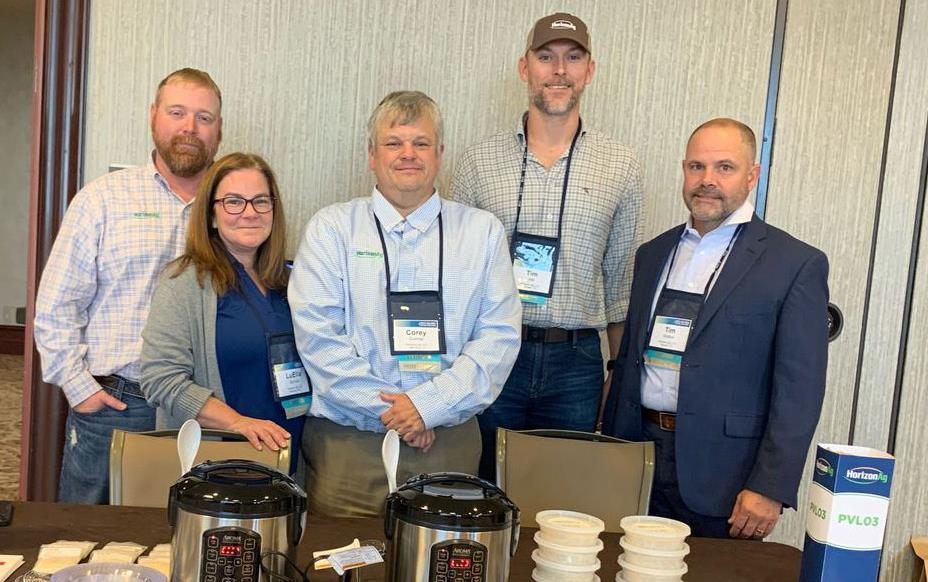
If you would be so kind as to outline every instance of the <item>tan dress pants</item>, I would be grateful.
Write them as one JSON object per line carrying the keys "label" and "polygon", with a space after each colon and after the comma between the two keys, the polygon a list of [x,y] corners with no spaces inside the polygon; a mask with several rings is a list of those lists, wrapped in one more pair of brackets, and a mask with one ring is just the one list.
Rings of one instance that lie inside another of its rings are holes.
{"label": "tan dress pants", "polygon": [[[388,493],[388,484],[382,461],[381,450],[384,434],[359,430],[354,427],[340,425],[323,418],[309,416],[306,420],[302,441],[302,451],[306,461],[306,485],[310,514],[342,517],[349,516],[382,516],[384,500]],[[476,418],[472,418],[459,426],[435,428],[436,439],[427,454],[402,442],[397,473],[397,485],[401,485],[409,478],[418,474],[448,471],[477,475],[481,450],[480,432]]]}

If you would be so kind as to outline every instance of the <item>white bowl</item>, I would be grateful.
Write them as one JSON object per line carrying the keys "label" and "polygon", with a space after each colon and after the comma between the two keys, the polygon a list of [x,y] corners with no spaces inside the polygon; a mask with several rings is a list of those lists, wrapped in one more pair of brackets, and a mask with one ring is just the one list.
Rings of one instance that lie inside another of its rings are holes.
{"label": "white bowl", "polygon": [[568,546],[584,546],[588,547],[594,545],[599,535],[605,528],[604,522],[597,517],[577,512],[562,510],[547,510],[536,513],[536,521],[545,540],[550,543]]}
{"label": "white bowl", "polygon": [[602,540],[597,539],[596,545],[586,546],[567,546],[558,544],[554,544],[545,539],[541,531],[534,533],[534,540],[538,547],[539,556],[544,559],[557,563],[569,565],[590,565],[596,562],[598,553],[603,550],[604,546]]}
{"label": "white bowl", "polygon": [[[539,572],[537,568],[532,571],[532,579],[536,582],[560,582],[563,580],[560,578],[551,578]],[[597,574],[592,574],[590,578],[586,582],[600,582],[600,578]]]}
{"label": "white bowl", "polygon": [[593,564],[581,565],[569,565],[556,563],[539,556],[539,550],[535,549],[532,554],[532,558],[536,564],[535,570],[541,577],[553,580],[559,582],[592,582],[595,572],[599,570],[601,565],[600,560],[596,559]]}
{"label": "white bowl", "polygon": [[682,576],[687,573],[689,567],[684,563],[679,569],[673,570],[663,570],[643,567],[626,562],[623,556],[619,556],[618,563],[622,570],[622,580],[625,582],[682,582]]}
{"label": "white bowl", "polygon": [[628,564],[636,565],[647,568],[652,568],[660,570],[677,570],[684,564],[684,558],[690,551],[688,544],[683,543],[683,548],[679,550],[658,550],[638,547],[628,543],[626,539],[622,537],[620,544],[624,551],[622,555]]}
{"label": "white bowl", "polygon": [[62,569],[52,575],[50,582],[167,582],[167,578],[161,573],[153,569],[133,564],[123,564],[97,562],[79,564]]}
{"label": "white bowl", "polygon": [[624,538],[628,544],[641,548],[670,551],[683,549],[685,538],[689,536],[691,532],[690,527],[684,523],[667,518],[648,516],[627,516],[620,521],[620,526],[624,532]]}

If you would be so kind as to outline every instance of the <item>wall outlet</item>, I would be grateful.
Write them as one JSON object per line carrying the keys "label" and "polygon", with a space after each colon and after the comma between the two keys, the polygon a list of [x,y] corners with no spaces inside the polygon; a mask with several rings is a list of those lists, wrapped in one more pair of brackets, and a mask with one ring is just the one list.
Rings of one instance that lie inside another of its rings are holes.
{"label": "wall outlet", "polygon": [[24,308],[15,306],[3,305],[0,308],[0,324],[7,325],[20,325],[24,324],[25,318]]}

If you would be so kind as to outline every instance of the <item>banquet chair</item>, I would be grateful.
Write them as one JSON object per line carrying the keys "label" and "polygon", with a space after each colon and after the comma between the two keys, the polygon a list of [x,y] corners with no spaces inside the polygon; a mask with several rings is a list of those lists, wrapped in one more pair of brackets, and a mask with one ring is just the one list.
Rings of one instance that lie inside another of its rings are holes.
{"label": "banquet chair", "polygon": [[647,515],[653,479],[655,458],[653,441],[631,442],[600,434],[575,431],[545,429],[516,431],[499,428],[497,432],[496,455],[497,484],[520,509],[522,525],[536,528],[535,515],[540,510],[560,509],[580,512],[598,517],[606,523],[605,532],[622,532],[618,522],[627,515]]}
{"label": "banquet chair", "polygon": [[[181,467],[177,451],[177,429],[134,433],[117,429],[113,431],[110,449],[109,499],[111,505],[125,505],[147,507],[167,507],[169,488],[181,475]],[[267,447],[258,452],[241,434],[221,430],[203,429],[201,443],[193,466],[206,460],[242,459],[259,462],[289,474],[291,447],[285,447],[276,452]]]}

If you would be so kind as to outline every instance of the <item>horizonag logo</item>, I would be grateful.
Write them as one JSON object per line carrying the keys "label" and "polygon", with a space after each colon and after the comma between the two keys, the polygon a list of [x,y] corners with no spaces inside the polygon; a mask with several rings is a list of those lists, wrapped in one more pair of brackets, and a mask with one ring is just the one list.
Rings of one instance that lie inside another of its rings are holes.
{"label": "horizonag logo", "polygon": [[869,467],[858,467],[847,470],[845,477],[848,481],[859,484],[886,483],[888,480],[888,475],[878,469]]}
{"label": "horizonag logo", "polygon": [[834,469],[826,459],[822,458],[817,458],[815,465],[816,471],[823,475],[834,476]]}

